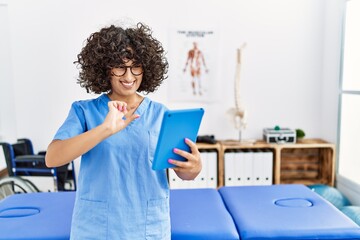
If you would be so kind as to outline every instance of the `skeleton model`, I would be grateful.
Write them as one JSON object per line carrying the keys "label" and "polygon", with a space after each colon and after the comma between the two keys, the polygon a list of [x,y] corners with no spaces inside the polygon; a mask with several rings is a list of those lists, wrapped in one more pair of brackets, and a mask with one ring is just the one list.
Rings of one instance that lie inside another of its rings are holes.
{"label": "skeleton model", "polygon": [[239,132],[239,140],[241,143],[242,139],[242,130],[244,130],[245,129],[247,124],[246,119],[246,112],[242,104],[240,94],[240,81],[241,59],[241,54],[242,50],[246,47],[246,43],[243,43],[241,47],[237,49],[237,62],[236,66],[235,83],[235,108],[232,108],[228,110],[228,114],[233,125]]}

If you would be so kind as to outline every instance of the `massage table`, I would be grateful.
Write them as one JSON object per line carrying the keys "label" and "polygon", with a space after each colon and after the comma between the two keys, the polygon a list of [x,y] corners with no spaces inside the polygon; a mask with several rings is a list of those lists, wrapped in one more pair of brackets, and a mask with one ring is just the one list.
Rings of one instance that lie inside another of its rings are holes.
{"label": "massage table", "polygon": [[[69,239],[70,235],[71,218],[74,204],[75,192],[53,192],[51,193],[39,193],[19,194],[13,195],[5,199],[0,202],[0,239],[4,239],[8,240],[13,239]],[[191,189],[187,190],[171,190],[170,197],[171,211],[172,239],[239,239],[235,225],[226,209],[218,191],[214,189]]]}
{"label": "massage table", "polygon": [[45,239],[49,240],[56,239],[69,239],[72,215],[75,197],[75,192],[47,192],[45,193],[40,193],[18,194],[12,195],[0,201],[0,239],[8,240],[17,239],[17,240],[24,239]]}
{"label": "massage table", "polygon": [[258,186],[222,187],[219,191],[229,212],[233,218],[239,233],[241,240],[268,239],[284,239],[291,240],[295,239],[299,240],[306,239],[343,239],[360,239],[360,228],[339,210],[334,206],[304,185],[292,184],[285,184],[284,185]]}
{"label": "massage table", "polygon": [[231,216],[226,209],[219,193],[216,189],[212,189],[181,189],[171,190],[170,197],[170,210],[171,222],[172,240],[188,240],[203,239],[209,240],[222,239],[226,240],[239,239],[239,236]]}
{"label": "massage table", "polygon": [[[344,239],[360,239],[360,228],[334,206],[304,185],[273,185],[271,186],[257,186],[223,187],[218,190],[214,189],[179,189],[170,191],[170,209],[172,233],[172,240],[182,239],[186,240],[203,239],[209,240],[216,239],[223,240],[230,239],[252,240],[256,239],[261,240],[276,239],[283,240]],[[10,196],[0,201],[0,239],[12,240],[39,239],[69,239],[72,214],[75,196],[75,192],[54,192],[50,193],[40,193],[18,194]]]}

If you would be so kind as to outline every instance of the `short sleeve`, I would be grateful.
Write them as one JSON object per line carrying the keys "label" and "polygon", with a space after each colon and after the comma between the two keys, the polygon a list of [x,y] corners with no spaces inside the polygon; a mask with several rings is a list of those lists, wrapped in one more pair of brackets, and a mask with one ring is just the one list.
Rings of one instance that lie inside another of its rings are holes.
{"label": "short sleeve", "polygon": [[78,135],[86,131],[86,124],[83,110],[81,107],[79,102],[74,102],[72,105],[68,115],[65,121],[62,125],[58,130],[54,137],[54,139],[61,140],[67,139]]}

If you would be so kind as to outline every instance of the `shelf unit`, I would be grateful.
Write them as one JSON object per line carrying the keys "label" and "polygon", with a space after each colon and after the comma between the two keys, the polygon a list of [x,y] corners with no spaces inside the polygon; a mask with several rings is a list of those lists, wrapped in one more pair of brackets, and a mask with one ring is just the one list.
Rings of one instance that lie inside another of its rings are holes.
{"label": "shelf unit", "polygon": [[313,184],[326,184],[334,187],[335,171],[335,145],[320,139],[303,139],[294,144],[269,144],[261,140],[259,140],[253,143],[242,143],[238,141],[230,140],[219,141],[218,143],[212,144],[196,143],[200,151],[208,149],[215,150],[218,152],[218,187],[224,186],[224,178],[225,174],[224,161],[224,155],[226,151],[245,149],[251,150],[262,149],[271,150],[274,156],[273,163],[273,184],[295,183],[308,185]]}
{"label": "shelf unit", "polygon": [[278,145],[276,148],[276,158],[275,160],[277,169],[275,171],[277,174],[277,183],[300,183],[308,185],[311,184],[326,184],[334,187],[335,177],[335,145],[320,139],[305,139],[299,141],[295,144],[290,144]]}

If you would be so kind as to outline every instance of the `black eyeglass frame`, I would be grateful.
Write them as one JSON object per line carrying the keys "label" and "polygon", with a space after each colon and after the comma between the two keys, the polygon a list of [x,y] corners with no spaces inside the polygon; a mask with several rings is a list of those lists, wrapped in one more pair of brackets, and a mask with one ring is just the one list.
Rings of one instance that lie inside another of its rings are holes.
{"label": "black eyeglass frame", "polygon": [[[125,75],[127,71],[128,68],[130,68],[130,72],[135,76],[139,76],[143,74],[144,70],[143,70],[142,66],[136,65],[131,65],[133,66],[128,66],[114,67],[117,68],[121,68],[125,69],[124,73],[122,75],[118,75],[113,72],[113,70],[111,70],[111,75],[118,77],[121,77]],[[141,73],[135,73],[133,72],[133,68],[141,68]]]}

